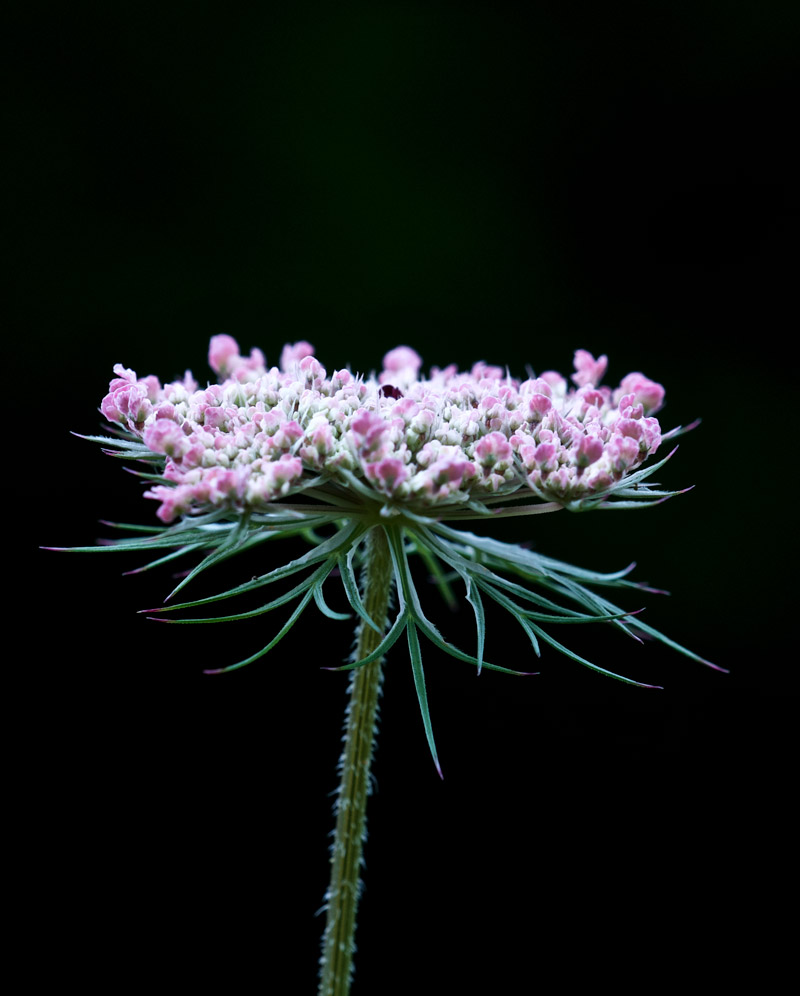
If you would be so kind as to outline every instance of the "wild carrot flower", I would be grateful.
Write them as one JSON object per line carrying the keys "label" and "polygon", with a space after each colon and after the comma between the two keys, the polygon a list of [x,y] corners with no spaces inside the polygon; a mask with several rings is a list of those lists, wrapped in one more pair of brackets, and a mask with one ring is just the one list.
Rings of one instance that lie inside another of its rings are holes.
{"label": "wild carrot flower", "polygon": [[157,515],[167,524],[182,516],[217,510],[243,514],[270,514],[276,501],[297,494],[323,498],[324,503],[363,504],[385,516],[422,514],[438,520],[471,511],[481,513],[499,497],[538,499],[576,510],[607,502],[623,491],[640,501],[646,494],[631,494],[632,473],[659,448],[663,436],[654,414],[661,406],[665,390],[641,374],[629,374],[615,390],[597,385],[608,362],[578,350],[572,387],[554,371],[519,382],[501,369],[478,362],[469,373],[434,368],[428,379],[419,377],[421,358],[406,346],[388,352],[380,376],[366,379],[338,369],[329,376],[306,342],[284,347],[279,367],[267,368],[260,349],[243,359],[234,338],[221,334],[211,340],[208,360],[222,382],[199,390],[191,375],[162,387],[155,377],[142,378],[118,364],[101,408],[106,417],[144,445],[149,454],[164,457],[164,484],[157,484],[145,495],[161,502]]}
{"label": "wild carrot flower", "polygon": [[[425,688],[420,633],[443,652],[481,669],[520,673],[484,658],[486,597],[498,604],[520,625],[538,656],[542,642],[594,671],[640,685],[576,654],[551,634],[554,627],[606,621],[633,638],[652,637],[698,661],[702,661],[599,592],[614,588],[650,590],[627,579],[630,568],[601,575],[462,528],[461,523],[566,510],[621,509],[657,504],[678,492],[659,490],[649,479],[672,455],[647,463],[680,428],[663,433],[656,415],[664,402],[664,388],[641,373],[628,373],[615,388],[602,385],[608,359],[577,350],[570,380],[551,370],[518,381],[505,369],[478,362],[466,373],[452,365],[422,374],[422,359],[405,345],[387,352],[380,374],[363,377],[345,368],[327,371],[306,341],[284,346],[276,367],[256,348],[245,358],[233,337],[219,334],[211,339],[208,362],[220,381],[201,388],[190,373],[168,384],[117,365],[100,410],[113,426],[111,436],[92,437],[117,456],[149,464],[147,497],[157,502],[161,525],[140,536],[97,548],[154,553],[150,566],[196,552],[206,553],[172,594],[213,564],[270,539],[300,534],[311,543],[308,552],[216,596],[150,610],[156,615],[211,604],[294,577],[294,587],[254,610],[210,618],[170,620],[191,623],[247,619],[296,602],[288,621],[258,652],[209,673],[234,670],[263,656],[283,638],[313,600],[323,614],[338,619],[349,618],[327,606],[322,588],[337,577],[360,626],[354,659],[334,670],[353,670],[340,793],[328,907],[321,992],[345,993],[349,983],[359,860],[382,657],[405,634],[423,725],[434,762],[439,767]],[[452,583],[462,585],[476,623],[473,653],[448,643],[426,613],[409,561],[419,555],[447,601],[454,602]],[[389,612],[391,589],[397,594],[394,613]]]}

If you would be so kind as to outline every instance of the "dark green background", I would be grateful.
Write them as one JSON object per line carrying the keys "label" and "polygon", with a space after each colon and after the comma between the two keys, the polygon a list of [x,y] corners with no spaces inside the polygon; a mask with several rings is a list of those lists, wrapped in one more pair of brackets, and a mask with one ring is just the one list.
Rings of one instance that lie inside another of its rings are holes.
{"label": "dark green background", "polygon": [[[779,823],[794,668],[780,631],[792,597],[785,561],[793,531],[793,417],[786,386],[794,377],[795,310],[797,191],[791,140],[799,8],[789,3],[705,3],[546,5],[406,3],[285,5],[190,3],[21,7],[10,96],[10,341],[19,346],[36,429],[37,544],[92,543],[100,517],[146,521],[155,511],[119,466],[67,433],[97,431],[97,407],[115,362],[170,379],[189,367],[203,380],[208,338],[224,331],[275,361],[284,342],[311,339],[327,368],[374,369],[389,347],[408,343],[431,364],[488,362],[567,372],[576,347],[610,355],[609,380],[639,369],[667,386],[666,427],[703,417],[662,477],[668,485],[696,489],[656,510],[538,518],[506,529],[505,538],[531,540],[545,553],[605,570],[638,560],[637,577],[675,592],[669,600],[646,596],[647,620],[733,672],[724,678],[659,647],[639,647],[614,633],[578,636],[601,663],[668,686],[661,694],[606,683],[551,653],[525,682],[470,671],[425,649],[432,709],[446,781],[435,779],[402,651],[388,665],[356,992],[380,993],[388,959],[400,985],[413,985],[428,947],[448,985],[491,979],[502,987],[529,970],[529,936],[571,895],[595,911],[592,896],[624,891],[633,932],[658,896],[697,889],[696,867],[729,879],[726,853],[709,842],[734,840],[744,813]],[[309,620],[270,659],[222,679],[198,674],[206,659],[225,663],[255,648],[264,633],[157,627],[134,612],[163,598],[167,576],[120,577],[116,560],[37,554],[38,684],[34,700],[46,755],[56,741],[53,817],[86,842],[99,822],[116,870],[105,901],[113,906],[127,888],[144,889],[150,903],[226,936],[244,898],[285,911],[266,942],[259,919],[225,956],[297,945],[297,992],[312,992],[329,807],[344,695],[342,677],[318,672],[350,649],[346,627]],[[524,647],[499,617],[488,650],[514,660]],[[472,626],[462,614],[445,623],[469,646]],[[688,848],[693,858],[677,873],[676,854]]]}

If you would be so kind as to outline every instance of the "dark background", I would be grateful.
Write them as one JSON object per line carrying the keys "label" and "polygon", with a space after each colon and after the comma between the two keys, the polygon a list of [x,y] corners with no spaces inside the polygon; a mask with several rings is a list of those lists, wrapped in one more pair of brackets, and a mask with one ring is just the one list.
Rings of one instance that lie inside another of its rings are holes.
{"label": "dark background", "polygon": [[[212,679],[199,672],[253,652],[282,622],[275,616],[250,629],[160,627],[135,612],[159,603],[171,586],[168,572],[122,577],[135,560],[34,552],[34,545],[84,545],[107,533],[96,520],[151,521],[155,510],[120,465],[68,432],[96,433],[99,405],[115,362],[171,380],[189,366],[202,382],[209,336],[226,331],[275,362],[283,342],[310,339],[324,365],[369,371],[398,343],[414,346],[429,364],[487,362],[568,373],[576,347],[610,355],[609,383],[637,369],[667,386],[664,427],[704,419],[662,474],[665,485],[696,489],[654,510],[519,520],[498,534],[601,571],[638,561],[636,576],[674,593],[626,600],[672,637],[732,671],[724,677],[659,646],[640,647],[616,632],[582,631],[573,640],[601,664],[666,687],[661,693],[616,685],[546,651],[536,678],[481,675],[424,645],[432,716],[446,779],[440,783],[431,764],[401,644],[388,660],[354,994],[382,992],[386,977],[428,993],[421,965],[449,984],[508,986],[531,973],[531,946],[547,925],[594,930],[616,902],[614,929],[636,934],[674,902],[692,922],[747,919],[730,896],[756,873],[742,867],[743,826],[770,835],[783,827],[796,680],[782,620],[792,611],[787,563],[793,534],[794,409],[797,164],[791,141],[797,98],[791,71],[800,34],[796,4],[685,4],[544,5],[408,3],[289,5],[190,3],[19,7],[10,98],[10,341],[20,347],[35,446],[36,518],[25,560],[35,564],[23,613],[32,683],[28,737],[41,772],[36,793],[58,842],[49,852],[57,906],[77,883],[112,917],[131,904],[147,907],[146,951],[168,948],[178,928],[213,946],[235,986],[241,966],[283,952],[301,993],[313,991],[331,799],[347,679],[317,669],[341,662],[350,648],[350,628],[309,614],[273,655],[237,673]],[[525,646],[501,616],[490,620],[488,659],[521,660]],[[436,616],[470,648],[472,613]],[[124,962],[130,937],[114,938]]]}

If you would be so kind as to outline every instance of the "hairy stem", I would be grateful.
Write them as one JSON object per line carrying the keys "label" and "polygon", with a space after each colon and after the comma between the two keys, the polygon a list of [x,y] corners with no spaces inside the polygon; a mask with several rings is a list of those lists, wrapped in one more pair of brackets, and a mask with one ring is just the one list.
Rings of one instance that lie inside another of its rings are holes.
{"label": "hairy stem", "polygon": [[[336,826],[331,852],[331,880],[326,896],[327,919],[322,945],[319,996],[347,996],[350,986],[363,840],[366,834],[366,807],[369,790],[369,776],[377,722],[377,709],[382,677],[381,659],[352,671],[346,718],[343,753],[340,762],[340,780],[336,805]],[[368,537],[363,599],[367,614],[384,632],[392,584],[392,566],[389,548],[383,526],[374,526]],[[383,636],[363,622],[359,632],[355,659],[361,659],[377,647]]]}

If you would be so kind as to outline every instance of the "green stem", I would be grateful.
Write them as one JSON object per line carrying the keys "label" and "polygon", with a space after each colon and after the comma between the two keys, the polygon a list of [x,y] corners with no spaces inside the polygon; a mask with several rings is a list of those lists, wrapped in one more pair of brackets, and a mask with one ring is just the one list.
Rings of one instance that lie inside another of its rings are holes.
{"label": "green stem", "polygon": [[[347,996],[350,989],[363,840],[366,833],[366,807],[369,790],[369,774],[376,729],[377,709],[382,678],[381,659],[353,670],[350,683],[343,751],[340,763],[341,778],[336,802],[336,825],[331,854],[331,880],[326,897],[327,919],[322,945],[319,996]],[[384,528],[377,524],[368,535],[363,601],[367,613],[380,629],[381,634],[365,623],[361,623],[356,650],[356,660],[368,655],[378,646],[385,628],[393,575],[390,551]]]}

